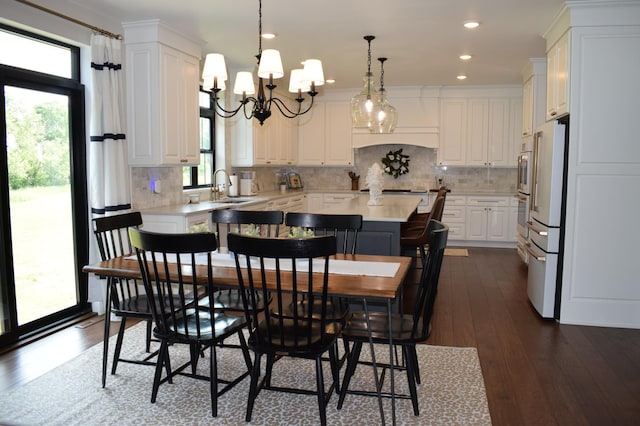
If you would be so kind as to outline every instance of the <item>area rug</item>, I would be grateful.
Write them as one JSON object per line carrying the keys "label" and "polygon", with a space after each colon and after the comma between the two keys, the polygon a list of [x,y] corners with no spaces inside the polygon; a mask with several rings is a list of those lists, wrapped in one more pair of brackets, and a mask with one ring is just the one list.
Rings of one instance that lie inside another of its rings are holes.
{"label": "area rug", "polygon": [[[107,375],[107,386],[103,389],[100,384],[102,344],[98,344],[71,361],[20,387],[0,396],[0,424],[21,425],[187,425],[247,425],[244,419],[248,392],[248,378],[219,398],[218,417],[211,417],[208,383],[184,377],[175,378],[174,383],[161,385],[156,404],[150,404],[153,367],[120,363],[116,375]],[[480,367],[476,349],[417,345],[422,384],[418,385],[420,416],[414,416],[410,400],[396,400],[396,423],[402,425],[490,425],[491,421]],[[256,401],[251,425],[313,425],[320,424],[316,397],[263,390]],[[328,425],[382,424],[376,398],[348,394],[341,410],[336,409],[337,397],[334,393],[327,409]],[[293,384],[315,389],[314,361],[281,359],[274,368],[274,384]],[[141,356],[143,349],[144,325],[137,325],[126,332],[123,353],[124,357]],[[220,372],[239,372],[245,367],[238,349],[224,348],[217,352]],[[374,382],[372,368],[363,365],[357,368],[350,389],[371,389]],[[170,348],[173,366],[188,355],[182,344]],[[395,374],[397,392],[407,393],[406,373]],[[388,360],[388,346],[375,347],[378,361]],[[391,424],[391,401],[384,400],[385,424]],[[203,359],[199,365],[205,372],[208,367],[208,359]],[[328,364],[325,372],[328,380]]]}
{"label": "area rug", "polygon": [[465,248],[446,248],[445,251],[445,255],[447,256],[468,257],[468,250]]}

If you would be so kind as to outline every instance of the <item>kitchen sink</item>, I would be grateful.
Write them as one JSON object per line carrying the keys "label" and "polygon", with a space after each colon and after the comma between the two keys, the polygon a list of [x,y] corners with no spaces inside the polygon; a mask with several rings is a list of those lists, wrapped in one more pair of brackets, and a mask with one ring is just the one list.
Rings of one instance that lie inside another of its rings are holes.
{"label": "kitchen sink", "polygon": [[254,198],[244,197],[227,197],[229,198],[225,198],[215,201],[211,201],[214,203],[234,204],[238,204],[253,201],[255,201]]}

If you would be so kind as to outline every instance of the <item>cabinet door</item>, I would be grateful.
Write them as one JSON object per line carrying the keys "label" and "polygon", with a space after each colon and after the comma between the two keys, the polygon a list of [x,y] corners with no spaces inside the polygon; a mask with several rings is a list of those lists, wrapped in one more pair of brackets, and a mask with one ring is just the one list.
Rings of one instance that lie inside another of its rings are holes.
{"label": "cabinet door", "polygon": [[549,120],[556,118],[568,112],[567,106],[568,100],[568,91],[569,55],[569,34],[565,33],[549,51],[547,57],[547,108],[546,119]]}
{"label": "cabinet door", "polygon": [[161,160],[162,164],[177,164],[186,165],[199,163],[199,132],[198,122],[199,118],[198,103],[198,72],[199,68],[197,60],[186,55],[175,49],[161,45],[160,50],[160,78],[163,89],[161,108],[161,120],[162,132],[160,141],[162,148]]}
{"label": "cabinet door", "polygon": [[350,112],[350,104],[347,102],[326,102],[325,107],[324,140],[325,144],[324,153],[324,165],[353,165],[353,151],[351,139],[352,135],[352,126]]}
{"label": "cabinet door", "polygon": [[295,165],[297,160],[297,120],[284,117],[280,120],[279,138],[279,142],[277,145],[278,153],[277,157],[279,165]]}
{"label": "cabinet door", "polygon": [[323,165],[324,161],[324,109],[323,105],[319,104],[313,107],[309,112],[298,119],[298,165]]}
{"label": "cabinet door", "polygon": [[512,147],[515,143],[511,137],[510,132],[510,98],[498,98],[489,100],[488,146],[487,147],[487,166],[506,166],[513,165],[515,158],[509,158],[513,151]]}
{"label": "cabinet door", "polygon": [[467,150],[466,165],[487,166],[487,153],[489,141],[488,125],[489,121],[488,114],[489,99],[469,99],[468,104]]}
{"label": "cabinet door", "polygon": [[505,207],[488,207],[486,211],[487,215],[487,232],[486,239],[489,241],[507,241],[509,232],[508,228],[509,222],[509,216],[508,218],[509,209]]}
{"label": "cabinet door", "polygon": [[467,114],[467,99],[443,99],[441,103],[440,144],[437,155],[439,165],[465,165],[465,156],[467,132],[466,120]]}
{"label": "cabinet door", "polygon": [[467,230],[466,239],[469,240],[486,240],[487,234],[487,207],[467,207],[465,216],[466,222],[466,232]]}

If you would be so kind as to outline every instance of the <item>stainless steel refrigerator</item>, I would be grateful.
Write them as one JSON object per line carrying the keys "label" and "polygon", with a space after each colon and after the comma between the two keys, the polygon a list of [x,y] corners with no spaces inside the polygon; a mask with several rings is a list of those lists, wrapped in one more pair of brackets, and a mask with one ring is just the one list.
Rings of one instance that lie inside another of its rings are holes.
{"label": "stainless steel refrigerator", "polygon": [[534,135],[533,152],[534,164],[530,203],[529,238],[527,249],[529,256],[527,291],[531,303],[543,318],[552,318],[559,319],[559,315],[564,232],[563,231],[564,219],[565,181],[565,149],[568,142],[568,117],[548,122],[538,127]]}

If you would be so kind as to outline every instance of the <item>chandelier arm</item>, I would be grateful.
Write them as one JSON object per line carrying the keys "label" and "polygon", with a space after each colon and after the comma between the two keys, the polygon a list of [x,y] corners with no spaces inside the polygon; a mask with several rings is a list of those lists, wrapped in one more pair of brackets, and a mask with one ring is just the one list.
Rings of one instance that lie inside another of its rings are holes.
{"label": "chandelier arm", "polygon": [[304,114],[304,112],[300,112],[301,108],[301,103],[298,103],[297,111],[294,111],[287,107],[283,100],[276,98],[272,98],[271,103],[275,105],[282,115],[288,118],[294,118],[300,115]]}

